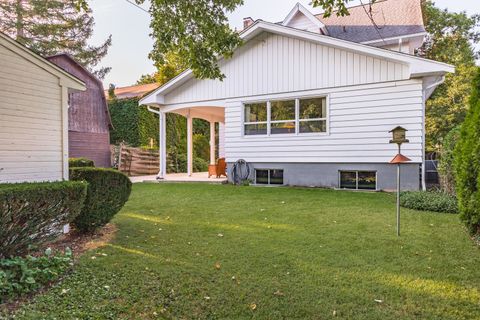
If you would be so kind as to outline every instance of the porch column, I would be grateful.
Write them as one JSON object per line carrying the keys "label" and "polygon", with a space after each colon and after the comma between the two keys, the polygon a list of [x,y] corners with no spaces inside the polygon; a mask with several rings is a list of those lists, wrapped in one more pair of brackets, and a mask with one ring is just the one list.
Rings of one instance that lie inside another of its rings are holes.
{"label": "porch column", "polygon": [[189,109],[187,116],[187,172],[188,176],[191,176],[193,172],[193,120],[190,114],[190,110]]}
{"label": "porch column", "polygon": [[159,173],[157,177],[157,179],[164,179],[166,175],[166,154],[167,156],[166,147],[166,114],[163,112],[159,112],[159,169],[160,167]]}
{"label": "porch column", "polygon": [[219,122],[219,158],[225,158],[225,123],[223,122]]}
{"label": "porch column", "polygon": [[216,164],[215,159],[215,123],[216,122],[212,121],[210,123],[210,163],[211,165],[215,165]]}

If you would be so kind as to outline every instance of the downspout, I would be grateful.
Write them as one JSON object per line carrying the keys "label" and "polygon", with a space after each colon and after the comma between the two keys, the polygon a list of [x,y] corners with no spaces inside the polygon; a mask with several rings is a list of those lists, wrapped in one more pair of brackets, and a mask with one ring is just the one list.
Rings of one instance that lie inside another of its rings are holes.
{"label": "downspout", "polygon": [[428,99],[426,96],[426,91],[438,86],[444,82],[445,80],[445,76],[442,76],[441,79],[427,86],[427,87],[423,89],[422,94],[423,105],[422,112],[422,121],[423,125],[422,136],[422,167],[421,171],[422,175],[422,190],[426,192],[426,146],[425,148],[426,142],[426,106],[426,100]]}

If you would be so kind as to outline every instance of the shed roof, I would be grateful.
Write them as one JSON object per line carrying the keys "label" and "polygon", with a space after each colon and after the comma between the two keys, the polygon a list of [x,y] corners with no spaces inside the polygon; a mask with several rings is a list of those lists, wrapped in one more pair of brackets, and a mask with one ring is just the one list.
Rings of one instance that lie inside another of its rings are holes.
{"label": "shed roof", "polygon": [[70,74],[46,59],[42,57],[0,31],[0,43],[1,43],[10,50],[16,53],[32,63],[37,65],[46,71],[58,77],[61,83],[62,84],[69,88],[82,91],[86,90],[85,84],[81,80]]}

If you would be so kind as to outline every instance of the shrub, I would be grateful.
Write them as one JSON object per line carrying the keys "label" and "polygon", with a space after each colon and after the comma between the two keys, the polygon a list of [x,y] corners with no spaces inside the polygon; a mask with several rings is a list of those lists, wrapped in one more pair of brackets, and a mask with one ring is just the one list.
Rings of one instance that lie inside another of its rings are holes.
{"label": "shrub", "polygon": [[51,282],[57,279],[70,268],[72,261],[72,254],[71,250],[67,248],[64,253],[59,253],[52,255],[51,250],[47,249],[44,255],[39,257],[28,256],[24,258],[18,257],[0,260],[0,303],[19,295],[28,293],[38,289],[42,286]]}
{"label": "shrub", "polygon": [[69,158],[69,166],[70,168],[77,167],[95,167],[94,162],[95,161],[85,158]]}
{"label": "shrub", "polygon": [[158,123],[158,117],[155,113],[149,112],[145,106],[140,107],[138,104],[139,98],[129,98],[127,99],[113,99],[108,102],[113,128],[110,134],[110,139],[112,144],[117,144],[124,142],[134,147],[138,147],[142,145],[148,145],[151,137],[154,141],[154,145],[158,145],[159,128]]}
{"label": "shrub", "polygon": [[457,213],[458,211],[457,203],[456,198],[446,193],[442,192],[431,192],[418,191],[414,192],[402,192],[400,198],[400,204],[404,207],[412,209],[445,213]]}
{"label": "shrub", "polygon": [[80,213],[73,222],[77,229],[82,232],[92,232],[97,228],[103,226],[109,222],[113,217],[123,206],[128,199],[131,191],[131,182],[126,175],[118,171],[112,169],[92,168],[70,168],[70,180],[83,180],[88,182],[87,194],[84,207]]}
{"label": "shrub", "polygon": [[[170,159],[167,163],[167,169],[168,173],[187,172],[187,155],[183,153],[179,154],[176,154],[176,157],[170,156],[172,157],[167,157],[167,160]],[[209,163],[203,159],[193,157],[193,172],[203,172],[208,171],[208,167]]]}
{"label": "shrub", "polygon": [[56,237],[61,232],[62,226],[72,221],[81,212],[87,191],[87,184],[82,182],[53,182],[45,183],[0,184],[0,258],[24,255],[29,247],[41,244]]}
{"label": "shrub", "polygon": [[461,127],[457,126],[448,133],[443,141],[440,153],[438,168],[438,172],[440,177],[440,184],[443,191],[455,197],[455,187],[454,164],[454,154],[455,147],[459,138],[460,132],[460,128]]}
{"label": "shrub", "polygon": [[473,84],[472,93],[470,100],[470,106],[465,121],[462,125],[460,134],[460,138],[455,149],[455,159],[454,163],[456,182],[456,188],[461,219],[466,225],[472,234],[480,234],[480,138],[480,68],[479,68]]}

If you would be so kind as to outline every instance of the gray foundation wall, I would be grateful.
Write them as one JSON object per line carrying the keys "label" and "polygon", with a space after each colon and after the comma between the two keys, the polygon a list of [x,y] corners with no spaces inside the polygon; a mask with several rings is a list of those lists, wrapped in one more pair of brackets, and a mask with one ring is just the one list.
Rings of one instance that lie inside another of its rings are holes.
{"label": "gray foundation wall", "polygon": [[[385,163],[283,163],[249,163],[250,169],[250,175],[249,179],[255,181],[255,169],[284,169],[284,185],[293,186],[320,187],[335,188],[339,188],[339,171],[359,170],[362,171],[377,171],[377,190],[391,191],[396,190],[396,184],[397,166]],[[403,164],[401,167],[401,190],[419,190],[420,186],[420,164]],[[232,170],[234,163],[228,163],[227,166],[229,181],[232,182]]]}

